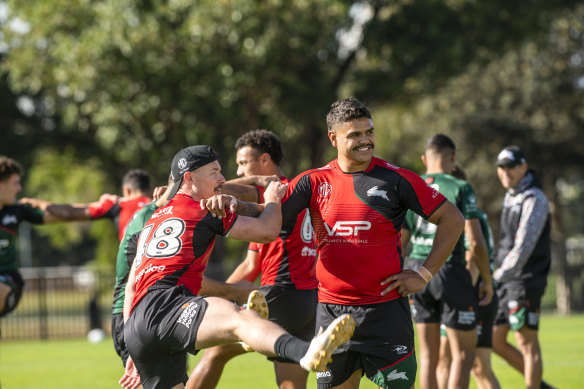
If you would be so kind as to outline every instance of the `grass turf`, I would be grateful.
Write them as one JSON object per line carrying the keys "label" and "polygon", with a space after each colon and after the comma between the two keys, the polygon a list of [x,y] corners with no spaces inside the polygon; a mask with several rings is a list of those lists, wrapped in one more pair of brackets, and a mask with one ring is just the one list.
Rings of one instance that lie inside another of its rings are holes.
{"label": "grass turf", "polygon": [[[23,388],[56,388],[63,389],[84,387],[89,388],[118,388],[117,382],[123,371],[120,360],[115,353],[110,338],[98,344],[90,344],[84,339],[68,340],[4,342],[0,343],[0,381],[2,389]],[[543,351],[544,367],[544,379],[561,389],[582,388],[584,379],[584,315],[576,315],[565,317],[546,315],[542,319],[540,330],[540,340]],[[236,387],[240,389],[276,388],[272,365],[264,357],[255,353],[250,353],[234,359],[228,363],[218,387],[220,389],[228,389]],[[493,366],[503,388],[524,387],[522,377],[499,358],[494,355]],[[360,388],[367,389],[377,388],[369,381],[363,378]],[[314,373],[309,378],[308,389],[316,388]],[[196,364],[197,357],[189,359],[189,368]],[[476,387],[471,378],[471,389]]]}

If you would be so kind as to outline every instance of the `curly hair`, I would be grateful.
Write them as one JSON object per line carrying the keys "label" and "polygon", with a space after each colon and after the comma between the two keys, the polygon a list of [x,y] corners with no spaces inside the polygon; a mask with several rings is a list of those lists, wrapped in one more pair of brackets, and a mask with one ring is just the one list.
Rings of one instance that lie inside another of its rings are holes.
{"label": "curly hair", "polygon": [[333,131],[333,127],[337,125],[354,119],[365,118],[371,119],[371,113],[365,105],[356,98],[351,97],[336,102],[332,104],[326,118],[328,131]]}
{"label": "curly hair", "polygon": [[0,182],[9,179],[13,174],[22,175],[22,168],[20,164],[14,160],[5,156],[0,156]]}
{"label": "curly hair", "polygon": [[255,129],[244,134],[236,141],[235,145],[236,151],[244,147],[248,146],[258,151],[259,154],[268,153],[275,164],[279,165],[283,157],[283,151],[280,139],[272,132],[264,129]]}

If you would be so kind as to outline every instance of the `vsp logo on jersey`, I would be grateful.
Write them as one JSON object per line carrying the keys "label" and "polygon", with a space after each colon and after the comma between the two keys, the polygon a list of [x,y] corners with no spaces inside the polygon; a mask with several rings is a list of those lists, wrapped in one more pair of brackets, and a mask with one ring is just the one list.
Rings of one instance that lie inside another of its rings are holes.
{"label": "vsp logo on jersey", "polygon": [[198,305],[194,302],[192,302],[182,306],[183,311],[177,321],[178,324],[181,324],[188,328],[189,328],[192,323],[193,318],[196,314]]}
{"label": "vsp logo on jersey", "polygon": [[325,221],[324,225],[329,236],[358,236],[360,231],[365,231],[370,230],[371,226],[371,222],[367,221],[337,221],[331,229]]}

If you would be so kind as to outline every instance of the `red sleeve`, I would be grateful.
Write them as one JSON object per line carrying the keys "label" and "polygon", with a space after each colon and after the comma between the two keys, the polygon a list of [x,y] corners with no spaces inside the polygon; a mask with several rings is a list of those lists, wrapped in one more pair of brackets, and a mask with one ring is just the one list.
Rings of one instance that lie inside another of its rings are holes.
{"label": "red sleeve", "polygon": [[410,186],[413,190],[404,190],[400,192],[404,195],[404,200],[408,205],[408,207],[425,218],[426,220],[446,199],[442,194],[435,189],[431,187],[418,175],[406,169],[401,169],[400,174],[407,182],[406,186]]}
{"label": "red sleeve", "polygon": [[99,201],[90,203],[88,208],[89,210],[91,219],[96,219],[106,217],[108,213],[117,202],[110,199],[104,199],[103,201]]}
{"label": "red sleeve", "polygon": [[233,226],[237,218],[237,214],[232,212],[228,209],[226,209],[226,216],[222,219],[221,219],[223,223],[223,231],[222,235],[225,236],[227,235]]}
{"label": "red sleeve", "polygon": [[248,248],[248,250],[253,251],[259,251],[259,244],[254,242],[250,242]]}

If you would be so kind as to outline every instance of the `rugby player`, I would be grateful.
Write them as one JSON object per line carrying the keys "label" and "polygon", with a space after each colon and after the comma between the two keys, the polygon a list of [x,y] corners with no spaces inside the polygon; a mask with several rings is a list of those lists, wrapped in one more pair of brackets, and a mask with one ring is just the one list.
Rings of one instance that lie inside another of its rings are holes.
{"label": "rugby player", "polygon": [[[485,305],[491,302],[493,292],[486,246],[481,230],[475,192],[469,184],[450,175],[455,165],[455,145],[450,138],[442,134],[437,134],[428,139],[422,159],[427,171],[422,177],[427,183],[457,206],[465,217],[465,234],[459,238],[454,250],[433,280],[421,291],[413,295],[414,314],[420,350],[420,385],[422,389],[435,388],[437,384],[436,372],[440,339],[440,323],[445,324],[452,357],[448,382],[450,387],[468,387],[477,339],[476,326],[477,299],[470,274],[466,268],[464,240],[468,238],[470,259],[478,266],[482,279],[481,287],[484,298],[481,303]],[[435,226],[429,224],[412,212],[408,212],[402,235],[402,245],[406,245],[411,237],[412,249],[409,257],[416,262],[424,261],[431,250],[436,231]]]}
{"label": "rugby player", "polygon": [[[337,387],[357,388],[363,374],[382,388],[409,388],[414,386],[417,367],[414,349],[414,334],[407,295],[423,288],[442,265],[454,247],[463,229],[464,221],[458,209],[437,191],[430,187],[416,174],[374,156],[375,133],[370,112],[365,105],[355,98],[348,98],[332,104],[327,116],[328,136],[333,147],[337,149],[337,158],[322,168],[306,171],[291,181],[282,210],[284,223],[295,218],[307,207],[310,211],[318,248],[317,277],[319,285],[316,327],[325,327],[341,314],[349,314],[356,320],[356,330],[351,340],[337,350],[326,370],[317,374],[318,389]],[[400,236],[405,214],[410,209],[437,226],[437,234],[432,250],[421,267],[415,270],[404,269]]]}
{"label": "rugby player", "polygon": [[[187,379],[184,364],[187,352],[194,353],[203,348],[243,341],[256,351],[266,355],[283,357],[295,361],[308,370],[323,370],[333,351],[349,339],[354,329],[354,320],[348,315],[339,315],[326,330],[309,342],[290,335],[277,325],[262,318],[251,310],[243,310],[233,303],[221,298],[199,296],[204,271],[217,234],[236,239],[267,243],[276,239],[281,229],[281,200],[286,188],[283,184],[272,182],[264,194],[266,204],[256,207],[263,210],[257,219],[238,215],[234,211],[254,205],[240,202],[229,196],[220,194],[220,189],[225,180],[221,173],[217,155],[211,147],[199,145],[180,150],[174,158],[171,167],[174,183],[167,204],[156,211],[145,225],[138,241],[138,251],[127,282],[124,309],[124,339],[130,355],[126,367],[127,371],[138,370],[143,388],[181,388]],[[221,212],[210,212],[206,208],[219,208]],[[123,387],[135,387],[133,382]]]}

